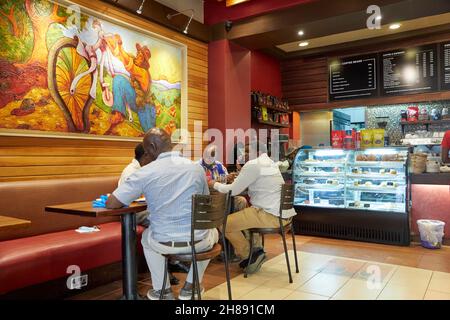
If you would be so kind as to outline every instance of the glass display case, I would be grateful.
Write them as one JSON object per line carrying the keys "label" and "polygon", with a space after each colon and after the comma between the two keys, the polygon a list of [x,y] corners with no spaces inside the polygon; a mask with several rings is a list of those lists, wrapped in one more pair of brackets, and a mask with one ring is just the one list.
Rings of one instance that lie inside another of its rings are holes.
{"label": "glass display case", "polygon": [[407,170],[408,148],[375,148],[364,150],[316,149],[299,150],[294,163],[293,176],[295,187],[295,193],[294,206],[305,206],[331,208],[342,208],[406,213],[408,209],[408,175]]}

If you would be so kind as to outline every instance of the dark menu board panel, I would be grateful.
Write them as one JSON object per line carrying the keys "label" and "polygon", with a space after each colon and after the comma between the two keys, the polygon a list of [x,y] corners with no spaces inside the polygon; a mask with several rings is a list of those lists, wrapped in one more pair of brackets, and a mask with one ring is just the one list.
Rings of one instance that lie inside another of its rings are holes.
{"label": "dark menu board panel", "polygon": [[343,100],[359,98],[368,98],[377,96],[377,55],[372,55],[368,56],[364,56],[343,58],[329,62],[329,96],[331,101]]}
{"label": "dark menu board panel", "polygon": [[449,43],[445,43],[441,44],[441,90],[450,90],[450,41]]}
{"label": "dark menu board panel", "polygon": [[437,58],[437,44],[407,49],[400,49],[382,53],[380,57],[381,71],[381,95],[386,96],[409,94],[437,91],[438,87]]}

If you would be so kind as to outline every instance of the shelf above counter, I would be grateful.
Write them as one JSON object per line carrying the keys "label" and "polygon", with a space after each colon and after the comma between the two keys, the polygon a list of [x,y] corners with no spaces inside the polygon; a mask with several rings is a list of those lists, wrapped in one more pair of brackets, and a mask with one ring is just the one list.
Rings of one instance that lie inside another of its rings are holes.
{"label": "shelf above counter", "polygon": [[446,124],[450,124],[450,119],[442,119],[440,120],[429,120],[411,121],[401,121],[400,123],[402,126],[407,125],[433,125]]}
{"label": "shelf above counter", "polygon": [[418,184],[439,185],[450,185],[450,173],[424,173],[420,174],[411,174],[410,178],[411,184]]}
{"label": "shelf above counter", "polygon": [[274,127],[290,128],[290,124],[283,124],[275,122],[270,121],[258,120],[257,121],[258,123],[267,125],[276,126]]}

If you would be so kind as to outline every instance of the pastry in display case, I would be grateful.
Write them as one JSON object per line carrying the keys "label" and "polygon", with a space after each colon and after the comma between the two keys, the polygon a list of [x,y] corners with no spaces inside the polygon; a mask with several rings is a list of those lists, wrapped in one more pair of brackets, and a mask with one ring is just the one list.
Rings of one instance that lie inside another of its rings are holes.
{"label": "pastry in display case", "polygon": [[322,207],[345,207],[345,167],[349,153],[343,150],[317,150],[309,149],[300,151],[297,155],[295,163],[294,175],[295,187],[295,200],[297,204],[304,205]]}
{"label": "pastry in display case", "polygon": [[293,174],[295,186],[295,194],[294,205],[299,206],[310,206],[330,208],[344,208],[407,213],[408,191],[407,167],[408,153],[408,148],[399,148],[378,148],[362,150],[312,149],[300,150],[295,159]]}

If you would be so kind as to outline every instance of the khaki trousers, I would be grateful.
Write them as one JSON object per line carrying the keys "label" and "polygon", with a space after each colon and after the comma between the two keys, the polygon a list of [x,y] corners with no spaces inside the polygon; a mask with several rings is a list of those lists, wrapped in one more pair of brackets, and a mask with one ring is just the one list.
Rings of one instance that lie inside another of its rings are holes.
{"label": "khaki trousers", "polygon": [[[234,248],[237,255],[239,255],[242,259],[246,259],[249,255],[250,245],[249,239],[247,239],[243,232],[252,228],[279,228],[279,218],[258,208],[253,207],[249,207],[234,213],[228,216],[225,236],[230,241]],[[254,237],[255,242],[254,247],[262,247],[261,237],[255,234]],[[284,226],[290,223],[292,218],[282,220]]]}

